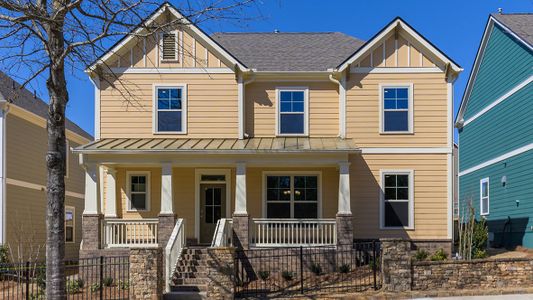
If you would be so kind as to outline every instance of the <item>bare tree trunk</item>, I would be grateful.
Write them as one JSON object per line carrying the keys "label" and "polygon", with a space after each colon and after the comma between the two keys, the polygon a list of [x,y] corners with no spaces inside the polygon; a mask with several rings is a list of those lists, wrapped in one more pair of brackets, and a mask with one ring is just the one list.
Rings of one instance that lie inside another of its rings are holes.
{"label": "bare tree trunk", "polygon": [[47,82],[47,88],[50,96],[49,113],[47,122],[48,140],[48,150],[46,158],[47,166],[47,228],[46,265],[47,284],[46,293],[47,299],[66,299],[65,282],[65,268],[64,259],[65,255],[64,232],[65,170],[66,143],[65,138],[65,109],[68,97],[64,68],[64,61],[61,57],[64,51],[63,22],[59,21],[47,27],[50,44],[50,73]]}

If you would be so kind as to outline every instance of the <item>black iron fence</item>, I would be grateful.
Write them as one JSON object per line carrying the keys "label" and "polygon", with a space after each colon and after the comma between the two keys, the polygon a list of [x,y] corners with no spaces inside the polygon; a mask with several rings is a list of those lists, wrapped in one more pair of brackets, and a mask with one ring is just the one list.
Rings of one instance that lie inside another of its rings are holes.
{"label": "black iron fence", "polygon": [[[130,284],[129,275],[129,257],[101,257],[81,259],[67,262],[65,269],[66,291],[68,299],[129,299]],[[0,299],[25,299],[30,300],[45,299],[46,289],[46,266],[44,262],[27,262],[23,263],[18,263],[0,264]]]}
{"label": "black iron fence", "polygon": [[277,296],[313,292],[326,293],[360,292],[368,290],[378,290],[381,286],[381,258],[380,243],[376,242],[357,242],[352,245],[332,247],[301,247],[237,250],[235,257],[235,268],[234,285],[236,297],[245,297]]}

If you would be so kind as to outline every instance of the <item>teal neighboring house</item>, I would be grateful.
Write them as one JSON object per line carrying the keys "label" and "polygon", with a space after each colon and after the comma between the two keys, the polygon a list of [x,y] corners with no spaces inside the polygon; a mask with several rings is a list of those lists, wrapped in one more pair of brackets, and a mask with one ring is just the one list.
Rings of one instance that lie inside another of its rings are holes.
{"label": "teal neighboring house", "polygon": [[492,246],[511,248],[520,245],[533,249],[533,49],[533,14],[493,14],[489,18],[463,98],[455,126],[459,129],[459,201],[460,213],[466,212],[464,208],[470,202],[475,207],[477,218],[486,218],[489,228],[489,240]]}

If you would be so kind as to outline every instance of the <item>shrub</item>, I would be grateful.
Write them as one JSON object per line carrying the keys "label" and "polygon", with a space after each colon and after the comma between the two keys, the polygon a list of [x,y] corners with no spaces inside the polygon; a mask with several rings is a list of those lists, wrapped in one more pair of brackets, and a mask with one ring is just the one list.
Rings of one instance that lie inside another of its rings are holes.
{"label": "shrub", "polygon": [[36,283],[39,289],[41,290],[45,290],[46,288],[46,273],[44,269],[40,268],[36,270]]}
{"label": "shrub", "polygon": [[478,249],[474,252],[473,257],[475,259],[480,259],[488,257],[488,255],[486,251],[487,250],[482,250]]}
{"label": "shrub", "polygon": [[81,278],[80,278],[76,279],[76,280],[80,288],[84,288],[85,283],[83,279]]}
{"label": "shrub", "polygon": [[475,255],[478,251],[482,251],[486,249],[487,245],[488,237],[488,229],[485,218],[480,221],[476,221],[473,228],[472,245],[472,256],[476,259]]}
{"label": "shrub", "polygon": [[93,292],[98,292],[100,289],[100,285],[99,283],[95,283],[90,286],[90,291]]}
{"label": "shrub", "polygon": [[321,275],[323,271],[321,266],[319,265],[321,264],[313,263],[310,266],[310,268],[311,272],[315,274],[316,275]]}
{"label": "shrub", "polygon": [[7,246],[5,245],[0,245],[0,264],[5,264],[9,263],[9,250]]}
{"label": "shrub", "polygon": [[282,278],[287,281],[292,281],[294,278],[294,273],[290,271],[283,271],[282,274]]}
{"label": "shrub", "polygon": [[40,290],[35,293],[36,294],[32,293],[29,295],[29,299],[31,300],[44,300],[45,298],[45,294],[43,290]]}
{"label": "shrub", "polygon": [[351,268],[349,267],[351,266],[347,264],[343,264],[339,267],[339,271],[342,273],[349,273]]}
{"label": "shrub", "polygon": [[127,280],[120,280],[122,281],[118,281],[118,285],[119,289],[124,290],[128,290],[130,285],[129,281]]}
{"label": "shrub", "polygon": [[69,294],[75,294],[79,292],[81,288],[79,284],[78,280],[68,280],[66,283],[66,292]]}
{"label": "shrub", "polygon": [[442,248],[438,250],[430,257],[431,261],[443,261],[447,259],[447,255]]}
{"label": "shrub", "polygon": [[115,280],[111,277],[105,277],[102,282],[103,284],[103,286],[108,287],[112,286],[112,285],[114,281]]}
{"label": "shrub", "polygon": [[262,280],[267,280],[270,276],[270,272],[268,271],[262,270],[261,269],[258,273],[259,278]]}
{"label": "shrub", "polygon": [[429,257],[430,253],[427,251],[423,249],[417,249],[416,253],[415,251],[414,259],[418,261],[422,261],[427,259]]}

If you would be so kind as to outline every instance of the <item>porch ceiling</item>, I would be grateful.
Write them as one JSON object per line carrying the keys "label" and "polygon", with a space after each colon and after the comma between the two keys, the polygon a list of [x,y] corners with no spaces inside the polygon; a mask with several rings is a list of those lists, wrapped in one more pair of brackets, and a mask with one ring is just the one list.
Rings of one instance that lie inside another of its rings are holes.
{"label": "porch ceiling", "polygon": [[229,154],[232,153],[264,153],[325,152],[357,152],[361,150],[354,143],[352,139],[342,139],[334,137],[330,138],[288,137],[269,138],[227,139],[222,138],[218,139],[207,138],[199,139],[177,138],[104,138],[76,148],[73,152],[86,153],[147,153],[156,152],[197,153]]}

